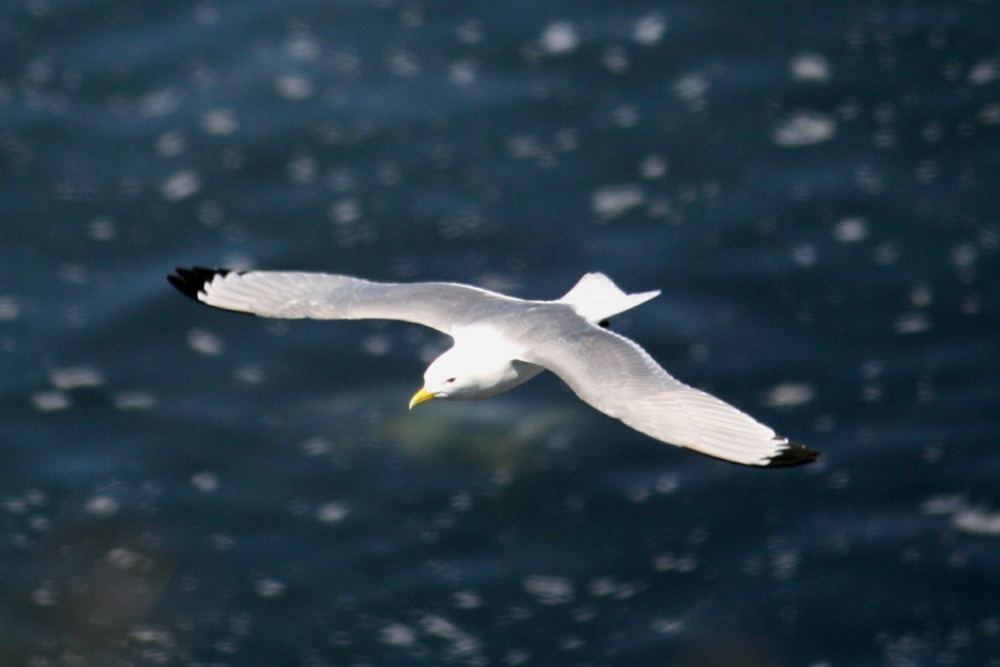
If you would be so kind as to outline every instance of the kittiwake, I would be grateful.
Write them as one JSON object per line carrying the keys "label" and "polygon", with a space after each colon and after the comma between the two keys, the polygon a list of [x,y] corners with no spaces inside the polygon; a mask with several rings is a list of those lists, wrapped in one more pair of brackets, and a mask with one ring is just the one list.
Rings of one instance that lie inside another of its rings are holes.
{"label": "kittiwake", "polygon": [[563,297],[553,301],[519,299],[469,285],[443,282],[386,283],[327,273],[193,269],[178,268],[168,279],[173,286],[194,300],[217,308],[273,318],[356,319],[370,318],[400,320],[428,326],[451,336],[455,344],[427,367],[423,386],[411,399],[410,408],[431,399],[479,399],[498,395],[550,369],[583,400],[598,410],[655,439],[738,464],[773,467],[794,466],[814,461],[820,453],[787,439],[731,405],[673,378],[636,343],[604,326],[607,319],[656,297],[660,291],[626,294],[602,273],[588,273]]}

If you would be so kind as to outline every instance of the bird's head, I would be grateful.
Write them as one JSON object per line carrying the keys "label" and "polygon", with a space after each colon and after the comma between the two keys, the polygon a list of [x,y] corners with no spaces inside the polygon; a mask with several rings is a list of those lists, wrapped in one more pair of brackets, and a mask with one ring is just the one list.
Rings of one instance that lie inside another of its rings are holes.
{"label": "bird's head", "polygon": [[425,371],[423,388],[414,395],[410,402],[410,408],[433,398],[442,399],[474,399],[491,397],[511,387],[511,381],[518,376],[509,358],[495,359],[473,350],[453,347],[437,358]]}

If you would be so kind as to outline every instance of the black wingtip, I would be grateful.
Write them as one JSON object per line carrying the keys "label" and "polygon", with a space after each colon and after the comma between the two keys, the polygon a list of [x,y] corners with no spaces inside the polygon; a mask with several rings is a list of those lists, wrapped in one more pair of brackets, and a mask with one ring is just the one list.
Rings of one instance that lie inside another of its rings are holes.
{"label": "black wingtip", "polygon": [[816,451],[798,443],[788,441],[782,449],[777,454],[770,458],[767,467],[791,467],[806,464],[815,461],[820,456],[820,452]]}
{"label": "black wingtip", "polygon": [[201,267],[194,267],[190,269],[177,267],[174,274],[167,275],[167,281],[183,294],[196,301],[200,301],[198,295],[204,292],[204,286],[218,276],[226,276],[230,271],[223,269],[209,269]]}

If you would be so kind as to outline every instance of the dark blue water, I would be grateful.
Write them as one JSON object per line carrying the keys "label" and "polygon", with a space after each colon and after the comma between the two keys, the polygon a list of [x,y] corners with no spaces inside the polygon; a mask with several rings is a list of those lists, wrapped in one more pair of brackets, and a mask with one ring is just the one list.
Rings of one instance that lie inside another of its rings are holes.
{"label": "dark blue water", "polygon": [[[1000,6],[993,0],[910,3],[545,3],[16,0],[0,8],[0,665],[68,665],[534,665],[847,666],[1000,665],[1000,349],[1000,182]],[[333,271],[384,280],[455,280],[535,298],[558,298],[586,271],[603,270],[629,292],[661,288],[664,295],[613,322],[684,381],[708,389],[824,454],[819,464],[790,470],[743,469],[657,443],[586,407],[551,375],[490,401],[406,407],[427,363],[448,343],[433,332],[398,323],[265,321],[199,307],[175,293],[163,279],[176,264]]]}

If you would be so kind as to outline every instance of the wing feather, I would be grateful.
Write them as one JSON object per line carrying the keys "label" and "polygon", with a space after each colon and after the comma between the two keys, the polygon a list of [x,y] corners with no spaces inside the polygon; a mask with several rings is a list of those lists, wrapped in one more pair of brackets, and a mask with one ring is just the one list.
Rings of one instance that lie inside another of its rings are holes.
{"label": "wing feather", "polygon": [[484,304],[513,303],[519,300],[475,287],[451,283],[380,283],[347,276],[321,273],[260,271],[236,272],[198,268],[189,269],[179,268],[167,279],[179,290],[191,298],[208,305],[228,310],[275,318],[348,319],[389,319],[413,322],[450,334],[454,328],[478,317]]}
{"label": "wing feather", "polygon": [[682,383],[671,376],[637,344],[619,334],[591,325],[529,349],[523,359],[547,368],[563,379],[580,398],[597,409],[654,438],[724,460],[748,465],[769,466],[797,465],[814,460],[818,455],[815,451],[776,435],[773,430],[734,407],[711,395]]}

